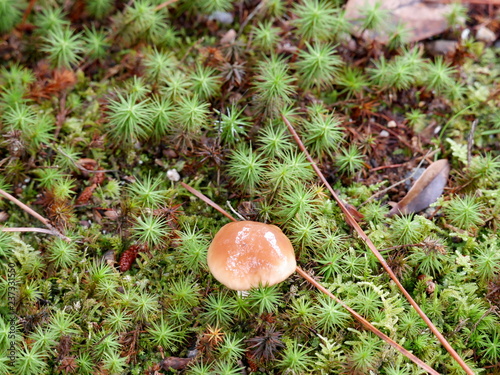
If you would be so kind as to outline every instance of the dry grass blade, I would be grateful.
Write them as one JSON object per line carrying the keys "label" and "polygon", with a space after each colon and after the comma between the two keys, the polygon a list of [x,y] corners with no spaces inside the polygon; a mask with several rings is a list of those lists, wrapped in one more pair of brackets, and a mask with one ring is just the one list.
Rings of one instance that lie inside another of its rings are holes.
{"label": "dry grass blade", "polygon": [[[14,203],[26,212],[34,217],[43,223],[49,229],[51,234],[55,235],[63,239],[68,242],[72,240],[61,233],[55,228],[51,225],[49,221],[28,206],[17,199],[8,193],[1,189],[0,190],[0,194],[9,200]],[[36,231],[41,232],[38,230],[31,230]]]}
{"label": "dry grass blade", "polygon": [[446,339],[427,316],[420,307],[413,299],[403,286],[376,247],[359,225],[339,198],[318,167],[305,147],[297,133],[285,116],[281,115],[282,118],[300,149],[303,152],[322,182],[329,191],[339,206],[344,215],[347,222],[359,235],[379,261],[384,269],[395,283],[406,298],[445,348],[450,354],[460,365],[468,375],[474,375],[474,373],[460,356],[451,346]]}
{"label": "dry grass blade", "polygon": [[[334,295],[327,289],[299,267],[297,266],[295,270],[299,274],[312,285],[342,306],[356,319],[367,329],[376,335],[398,351],[430,374],[438,375],[440,374],[428,365],[379,330],[364,318],[347,305],[341,300]],[[194,195],[202,200],[206,203],[214,208],[234,222],[238,221],[222,208],[200,192],[181,181],[181,185]]]}

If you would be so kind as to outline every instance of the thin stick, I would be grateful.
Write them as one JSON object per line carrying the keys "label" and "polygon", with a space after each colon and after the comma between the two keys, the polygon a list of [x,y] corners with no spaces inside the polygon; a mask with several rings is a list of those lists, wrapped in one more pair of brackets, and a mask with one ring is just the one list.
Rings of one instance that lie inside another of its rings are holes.
{"label": "thin stick", "polygon": [[183,182],[180,182],[181,185],[191,193],[197,197],[202,200],[207,204],[214,208],[222,214],[228,218],[233,221],[238,221],[221,207],[207,197],[205,195],[193,188]]}
{"label": "thin stick", "polygon": [[1,189],[0,190],[0,195],[2,195],[9,200],[14,203],[26,212],[40,221],[46,226],[53,232],[52,234],[56,235],[68,242],[71,242],[71,239],[65,236],[52,226],[49,221],[32,209],[8,193]]}
{"label": "thin stick", "polygon": [[376,247],[359,225],[339,198],[318,167],[310,155],[293,127],[283,114],[281,116],[297,144],[308,160],[322,182],[329,191],[339,206],[345,217],[348,224],[353,227],[360,237],[366,244],[381,264],[384,269],[419,315],[449,353],[469,375],[474,375],[474,373],[455,350],[452,347],[445,338],[410,295],[403,286]]}
{"label": "thin stick", "polygon": [[155,11],[161,10],[163,8],[176,2],[178,1],[176,0],[169,0],[155,7]]}
{"label": "thin stick", "polygon": [[297,266],[295,271],[298,273],[307,281],[319,290],[333,299],[344,308],[367,329],[389,344],[402,354],[431,374],[440,374],[413,354],[404,348],[379,330],[364,318],[346,304],[313,278],[307,273]]}
{"label": "thin stick", "polygon": [[57,233],[49,229],[41,228],[18,227],[12,228],[14,227],[4,227],[0,229],[3,232],[35,232],[48,234],[52,235],[59,236],[59,233]]}
{"label": "thin stick", "polygon": [[[319,290],[327,295],[341,305],[365,327],[393,347],[402,354],[431,374],[435,375],[439,375],[439,373],[426,364],[424,362],[394,341],[375,327],[373,325],[347,305],[341,300],[335,296],[327,289],[314,279],[307,273],[297,266],[295,271],[298,273],[307,281]],[[203,194],[185,183],[181,182],[181,185],[197,197],[201,199],[206,203],[214,208],[234,222],[238,221],[227,212]]]}

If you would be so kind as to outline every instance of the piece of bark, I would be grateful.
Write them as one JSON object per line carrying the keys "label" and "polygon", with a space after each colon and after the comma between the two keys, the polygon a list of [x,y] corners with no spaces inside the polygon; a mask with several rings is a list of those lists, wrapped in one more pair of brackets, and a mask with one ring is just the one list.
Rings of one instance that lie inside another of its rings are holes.
{"label": "piece of bark", "polygon": [[441,159],[431,164],[417,180],[405,197],[392,208],[388,215],[392,216],[396,214],[407,214],[417,212],[423,210],[436,201],[437,199],[442,193],[447,181],[450,169],[448,161],[445,159]]}

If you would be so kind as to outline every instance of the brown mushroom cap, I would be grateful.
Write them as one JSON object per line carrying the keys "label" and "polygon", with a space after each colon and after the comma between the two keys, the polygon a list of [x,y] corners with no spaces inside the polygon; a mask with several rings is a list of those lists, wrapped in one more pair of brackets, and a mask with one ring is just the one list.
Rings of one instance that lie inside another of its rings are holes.
{"label": "brown mushroom cap", "polygon": [[294,272],[296,267],[295,254],[291,242],[277,226],[251,221],[241,221],[227,224],[221,228],[214,238],[208,250],[207,260],[210,271],[217,280],[229,288],[236,290],[247,290],[260,284],[267,285],[273,285],[284,280]]}

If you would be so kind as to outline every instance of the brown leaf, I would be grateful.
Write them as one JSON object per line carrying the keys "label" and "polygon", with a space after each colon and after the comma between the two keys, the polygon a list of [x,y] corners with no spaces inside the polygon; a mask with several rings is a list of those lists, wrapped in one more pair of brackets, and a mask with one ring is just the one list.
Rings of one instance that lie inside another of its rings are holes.
{"label": "brown leaf", "polygon": [[408,38],[404,41],[413,42],[422,40],[444,32],[448,27],[448,23],[445,16],[451,12],[451,5],[447,4],[430,3],[419,0],[385,0],[381,2],[381,8],[389,11],[388,19],[381,29],[380,26],[376,31],[366,30],[363,31],[360,26],[363,18],[361,11],[369,6],[371,7],[380,0],[348,0],[346,7],[346,19],[351,21],[355,26],[355,33],[365,39],[378,41],[385,44],[388,41],[392,31],[400,24],[404,24],[408,31]]}
{"label": "brown leaf", "polygon": [[430,204],[435,202],[442,193],[447,181],[450,169],[448,161],[445,159],[441,159],[431,164],[416,181],[405,197],[390,210],[389,215],[390,216],[397,214],[407,214],[417,212],[427,208]]}

